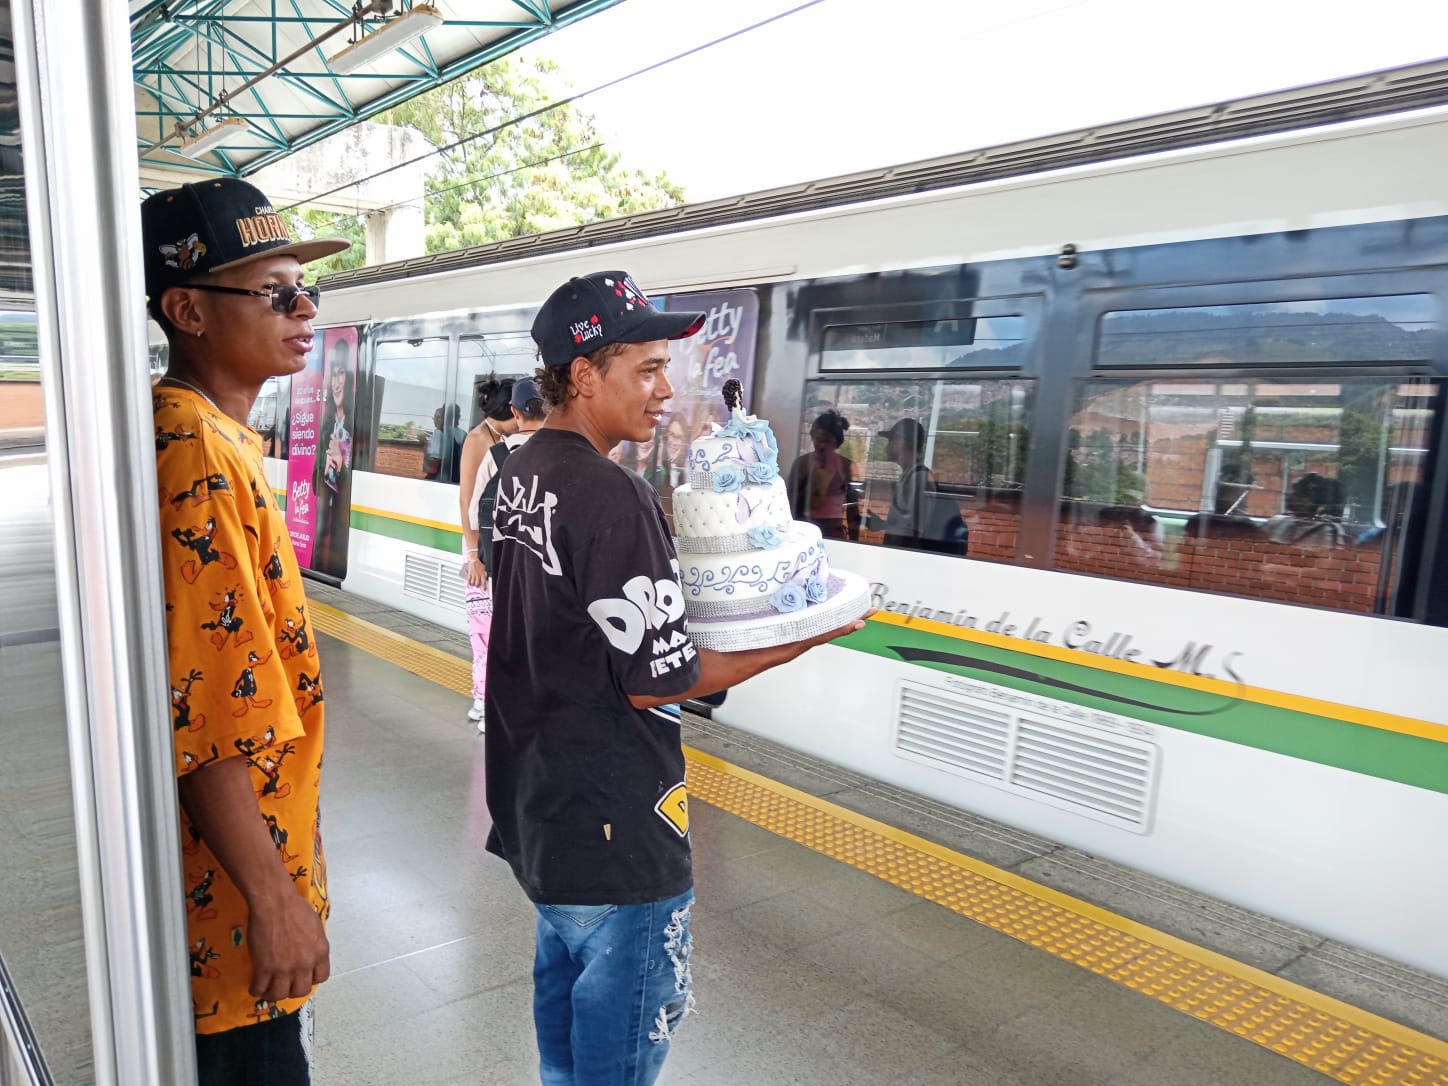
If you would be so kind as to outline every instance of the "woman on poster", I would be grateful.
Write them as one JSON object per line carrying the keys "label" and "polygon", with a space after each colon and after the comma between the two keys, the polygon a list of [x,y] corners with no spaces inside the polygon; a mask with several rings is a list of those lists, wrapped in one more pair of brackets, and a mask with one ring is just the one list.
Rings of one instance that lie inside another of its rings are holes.
{"label": "woman on poster", "polygon": [[317,509],[310,565],[313,570],[339,577],[345,573],[346,521],[350,516],[350,501],[353,427],[350,412],[353,400],[352,343],[346,339],[337,339],[332,345],[323,388],[324,407],[318,435],[319,454],[315,457],[312,489]]}

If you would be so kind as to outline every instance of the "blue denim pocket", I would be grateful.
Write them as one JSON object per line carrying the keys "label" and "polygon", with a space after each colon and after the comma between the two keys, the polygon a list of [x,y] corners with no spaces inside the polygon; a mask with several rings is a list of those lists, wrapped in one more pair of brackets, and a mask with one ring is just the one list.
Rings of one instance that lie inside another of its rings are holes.
{"label": "blue denim pocket", "polygon": [[561,918],[569,920],[581,928],[589,928],[599,923],[618,911],[618,906],[610,904],[593,906],[575,905],[540,904],[539,908]]}

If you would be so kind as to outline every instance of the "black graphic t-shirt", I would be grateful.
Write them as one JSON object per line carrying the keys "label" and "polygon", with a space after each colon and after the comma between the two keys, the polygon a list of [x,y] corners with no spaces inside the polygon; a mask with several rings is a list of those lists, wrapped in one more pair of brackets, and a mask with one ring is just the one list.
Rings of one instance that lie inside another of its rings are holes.
{"label": "black graphic t-shirt", "polygon": [[600,455],[582,435],[545,427],[508,458],[502,468],[495,509],[494,607],[485,699],[487,801],[494,825],[486,848],[507,860],[532,901],[554,904],[634,904],[673,897],[692,887],[687,799],[678,719],[663,711],[633,709],[628,696],[674,697],[698,681],[699,659],[687,636],[676,556],[656,494],[636,475]]}

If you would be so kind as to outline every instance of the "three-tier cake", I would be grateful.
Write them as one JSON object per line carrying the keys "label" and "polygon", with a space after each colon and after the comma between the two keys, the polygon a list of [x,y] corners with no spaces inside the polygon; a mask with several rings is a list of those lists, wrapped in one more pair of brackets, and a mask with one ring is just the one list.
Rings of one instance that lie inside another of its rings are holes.
{"label": "three-tier cake", "polygon": [[723,391],[731,414],[726,424],[692,443],[687,464],[688,482],[672,492],[674,531],[690,637],[701,647],[721,651],[737,651],[794,642],[834,629],[864,614],[870,606],[869,586],[859,575],[831,570],[819,528],[792,518],[787,490],[779,475],[777,443],[768,422],[743,412],[740,382],[731,379]]}

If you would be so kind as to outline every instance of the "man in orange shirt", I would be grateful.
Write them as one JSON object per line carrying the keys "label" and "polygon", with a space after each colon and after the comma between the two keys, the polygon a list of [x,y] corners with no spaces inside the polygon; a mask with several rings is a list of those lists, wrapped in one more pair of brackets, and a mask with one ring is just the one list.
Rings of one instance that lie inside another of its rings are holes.
{"label": "man in orange shirt", "polygon": [[153,394],[172,718],[183,847],[183,867],[199,1073],[202,1086],[306,1086],[310,1081],[311,1028],[308,999],[331,970],[324,924],[329,905],[317,809],[323,736],[323,690],[302,580],[283,516],[264,474],[261,439],[245,422],[264,381],[301,371],[311,350],[319,292],[302,286],[301,264],[347,248],[339,238],[295,243],[263,193],[243,181],[214,178],[154,194],[142,204],[148,307],[169,340],[169,363]]}

